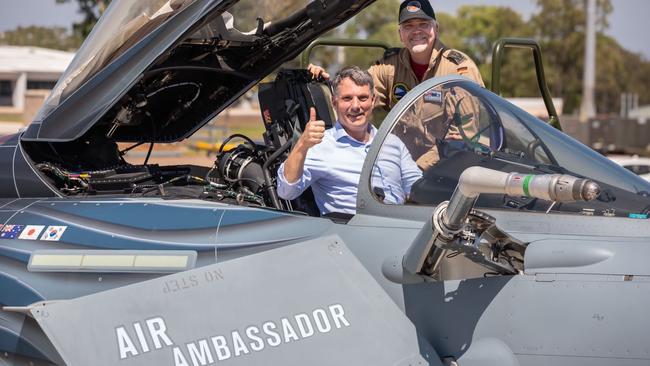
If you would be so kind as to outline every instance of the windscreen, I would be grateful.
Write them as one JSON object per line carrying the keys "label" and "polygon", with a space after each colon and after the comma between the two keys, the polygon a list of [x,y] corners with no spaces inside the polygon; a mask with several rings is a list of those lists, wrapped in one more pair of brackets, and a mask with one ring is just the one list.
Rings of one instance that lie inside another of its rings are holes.
{"label": "windscreen", "polygon": [[59,80],[52,92],[37,115],[36,120],[42,120],[55,108],[86,81],[123,53],[131,46],[141,39],[172,15],[196,0],[113,0],[99,21],[76,54],[73,60]]}
{"label": "windscreen", "polygon": [[[420,95],[409,98],[410,104],[395,121],[390,133],[382,145],[373,169],[373,176],[380,174],[385,160],[390,160],[391,142],[396,136],[410,152],[410,157],[422,173],[422,178],[408,187],[406,204],[436,204],[449,199],[458,182],[461,173],[468,167],[480,166],[506,172],[515,172],[529,174],[568,174],[593,179],[602,185],[603,193],[597,202],[574,205],[557,205],[552,208],[561,211],[582,211],[624,215],[642,213],[650,210],[650,183],[595,152],[582,144],[485,89],[472,82],[455,80],[435,85]],[[549,204],[523,198],[483,195],[478,206],[521,209],[545,210]],[[384,188],[373,178],[371,189],[383,203],[392,203],[384,198],[388,196]]]}

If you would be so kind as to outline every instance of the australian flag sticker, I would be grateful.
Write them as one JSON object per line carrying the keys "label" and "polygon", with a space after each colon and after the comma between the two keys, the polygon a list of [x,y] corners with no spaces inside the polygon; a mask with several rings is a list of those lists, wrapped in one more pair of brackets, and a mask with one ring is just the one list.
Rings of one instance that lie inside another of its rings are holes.
{"label": "australian flag sticker", "polygon": [[22,225],[4,225],[4,226],[0,232],[0,238],[5,239],[14,239],[18,237],[22,230],[24,226]]}
{"label": "australian flag sticker", "polygon": [[403,83],[396,83],[393,88],[393,94],[396,100],[398,101],[409,91],[407,86]]}
{"label": "australian flag sticker", "polygon": [[424,95],[424,102],[430,103],[434,103],[438,104],[442,103],[442,91],[432,90],[427,92]]}

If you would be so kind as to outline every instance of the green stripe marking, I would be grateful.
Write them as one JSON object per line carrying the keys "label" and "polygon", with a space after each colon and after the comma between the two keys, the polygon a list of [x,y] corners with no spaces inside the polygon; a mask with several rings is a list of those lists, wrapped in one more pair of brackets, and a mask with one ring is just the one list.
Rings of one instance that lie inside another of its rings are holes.
{"label": "green stripe marking", "polygon": [[534,175],[526,175],[523,182],[523,187],[524,195],[526,196],[530,196],[529,189],[529,184]]}

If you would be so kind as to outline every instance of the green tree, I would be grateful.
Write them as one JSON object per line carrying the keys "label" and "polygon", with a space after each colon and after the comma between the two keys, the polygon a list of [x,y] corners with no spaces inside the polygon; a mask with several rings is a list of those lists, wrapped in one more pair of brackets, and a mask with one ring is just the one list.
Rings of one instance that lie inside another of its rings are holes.
{"label": "green tree", "polygon": [[[626,85],[629,80],[626,70],[626,66],[630,61],[624,50],[618,45],[616,41],[604,35],[599,35],[597,40],[596,57],[596,78],[595,103],[600,113],[618,113],[620,93],[626,89]],[[583,80],[579,77],[579,81]]]}
{"label": "green tree", "polygon": [[[399,0],[378,0],[346,22],[343,26],[342,35],[354,39],[360,39],[379,40],[384,42],[391,46],[398,47],[400,43],[398,32],[397,15],[397,11],[399,4]],[[362,67],[368,67],[383,56],[383,50],[378,49],[347,48],[344,50],[345,56],[345,63],[358,65]]]}
{"label": "green tree", "polygon": [[[584,47],[586,16],[585,2],[581,0],[536,0],[540,11],[532,17],[531,21],[536,30],[536,37],[540,42],[546,59],[550,66],[547,73],[551,93],[556,96],[561,96],[564,100],[564,113],[570,113],[576,111],[580,104],[582,89],[582,79],[584,60]],[[597,26],[602,30],[608,26],[607,17],[612,10],[610,0],[597,0],[598,16]]]}
{"label": "green tree", "polygon": [[48,27],[31,26],[27,27],[19,27],[14,30],[7,31],[0,34],[0,44],[6,45],[23,46],[32,46],[69,51],[77,49],[81,42],[80,38],[72,34],[64,27]]}
{"label": "green tree", "polygon": [[[530,37],[533,32],[523,19],[520,14],[507,7],[491,6],[463,6],[458,9],[457,17],[450,19],[440,18],[440,30],[441,38],[447,46],[461,50],[469,55],[478,65],[487,87],[491,84],[492,49],[495,42],[504,37]],[[538,95],[535,78],[532,57],[529,51],[508,49],[502,67],[501,89],[504,96],[533,96]]]}
{"label": "green tree", "polygon": [[[391,28],[397,32],[397,12],[400,0],[378,0],[346,22],[345,32],[350,36],[373,35],[385,30],[387,25],[391,25]],[[396,33],[393,39],[398,34]],[[396,40],[399,41],[399,36]]]}
{"label": "green tree", "polygon": [[[106,8],[109,4],[111,0],[75,0],[79,6],[78,12],[84,17],[81,21],[73,24],[73,30],[76,35],[82,39],[86,38]],[[56,0],[57,3],[66,3],[74,0]]]}
{"label": "green tree", "polygon": [[[565,114],[577,111],[581,100],[586,12],[584,0],[536,0],[538,10],[527,23],[520,15],[507,7],[487,6],[461,6],[456,15],[437,13],[441,39],[446,45],[463,51],[475,60],[487,85],[491,82],[491,53],[494,42],[503,37],[531,37],[539,41],[543,52],[545,69],[551,94],[563,98]],[[608,27],[607,18],[612,10],[611,0],[597,0],[597,25],[600,32],[597,37],[596,102],[599,113],[617,113],[620,103],[620,94],[626,92],[639,93],[641,103],[650,103],[650,63],[640,55],[627,51],[614,40],[601,32]],[[67,34],[63,28],[26,27],[0,35],[0,44],[32,45],[60,49],[76,48],[90,31],[110,0],[54,0],[60,3],[76,1],[84,20],[73,25],[74,36]],[[380,40],[396,47],[400,45],[397,21],[397,8],[400,0],[378,0],[336,30],[329,32],[326,36],[342,36],[351,38]],[[504,97],[539,96],[531,51],[514,49],[508,50],[502,66],[501,88]],[[282,19],[307,3],[289,0],[241,0],[230,10],[236,18],[236,26],[244,30],[254,29],[258,16],[264,16],[264,22]],[[381,57],[382,51],[353,48],[346,48],[345,63],[368,66]],[[329,68],[336,60],[334,48],[320,48],[311,59]],[[296,61],[289,66],[298,67]]]}
{"label": "green tree", "polygon": [[596,88],[595,95],[599,113],[618,113],[620,109],[620,94],[625,93],[635,93],[639,95],[639,104],[645,104],[650,102],[650,62],[644,60],[642,56],[628,51],[623,48],[611,37],[600,34],[597,40],[596,60]]}
{"label": "green tree", "polygon": [[306,5],[306,1],[280,0],[240,0],[227,10],[233,15],[235,27],[242,31],[249,31],[257,28],[257,19],[261,18],[265,23],[269,22],[273,22],[288,16]]}
{"label": "green tree", "polygon": [[448,47],[450,47],[464,50],[465,44],[464,36],[462,33],[462,27],[459,18],[451,14],[440,12],[436,14],[436,16],[439,27],[439,36],[443,42]]}
{"label": "green tree", "polygon": [[[505,7],[487,6],[462,6],[458,12],[458,16],[442,13],[437,14],[439,26],[439,36],[446,46],[462,50],[475,60],[487,84],[489,85],[491,69],[491,52],[493,43],[500,38],[507,36],[530,36],[533,32],[517,12]],[[346,23],[345,34],[352,38],[371,39],[381,40],[395,46],[400,46],[396,11],[387,13],[386,9],[397,9],[398,0],[379,0]],[[531,56],[525,57],[508,58],[504,63],[502,87],[505,95],[528,95],[537,90]],[[381,56],[381,52],[371,52],[361,49],[347,49],[346,54],[346,63],[368,66]]]}
{"label": "green tree", "polygon": [[463,6],[458,9],[457,23],[458,31],[463,40],[464,51],[469,55],[479,64],[491,62],[492,46],[499,38],[516,36],[527,37],[533,34],[526,24],[519,13],[507,7],[489,6]]}

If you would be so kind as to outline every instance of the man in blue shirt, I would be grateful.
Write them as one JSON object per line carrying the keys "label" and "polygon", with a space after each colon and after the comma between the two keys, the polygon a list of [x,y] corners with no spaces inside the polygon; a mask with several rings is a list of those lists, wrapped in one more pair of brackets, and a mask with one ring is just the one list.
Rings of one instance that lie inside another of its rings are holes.
{"label": "man in blue shirt", "polygon": [[[316,202],[322,215],[332,212],[355,214],[357,189],[364,160],[376,133],[376,129],[370,122],[375,96],[372,76],[366,71],[354,66],[344,67],[333,80],[334,95],[332,101],[338,119],[334,127],[326,130],[324,122],[316,119],[315,109],[311,109],[310,120],[286,160],[278,169],[277,190],[279,196],[284,199],[294,199],[311,185]],[[384,192],[384,203],[402,204],[409,194],[412,184],[423,175],[400,139],[391,134],[387,138],[373,168],[372,186],[379,188]]]}

